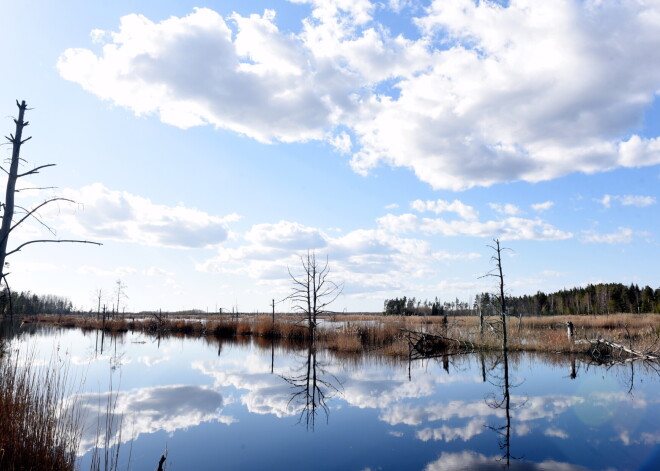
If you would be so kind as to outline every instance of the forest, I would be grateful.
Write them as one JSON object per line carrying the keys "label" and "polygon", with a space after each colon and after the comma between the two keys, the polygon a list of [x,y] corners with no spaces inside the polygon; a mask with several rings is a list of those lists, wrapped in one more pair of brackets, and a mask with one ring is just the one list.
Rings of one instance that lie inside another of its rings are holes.
{"label": "forest", "polygon": [[[68,298],[52,295],[38,295],[28,291],[19,293],[11,292],[11,308],[13,315],[62,314],[70,314],[74,311],[72,303]],[[10,298],[6,289],[0,296],[0,312],[5,313],[9,313],[10,307]]]}
{"label": "forest", "polygon": [[[557,291],[549,294],[539,291],[535,295],[506,296],[508,314],[521,315],[596,315],[620,313],[660,313],[660,288],[654,289],[647,285],[642,288],[635,284],[627,286],[620,283],[601,283]],[[441,302],[438,297],[431,301],[405,297],[385,300],[383,314],[388,315],[475,315],[481,312],[486,315],[498,313],[499,297],[489,293],[480,293],[467,302],[459,300]]]}

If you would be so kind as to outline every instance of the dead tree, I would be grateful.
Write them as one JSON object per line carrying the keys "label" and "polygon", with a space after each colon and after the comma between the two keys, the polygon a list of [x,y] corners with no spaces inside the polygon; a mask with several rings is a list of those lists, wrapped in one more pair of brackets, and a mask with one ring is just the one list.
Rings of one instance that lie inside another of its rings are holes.
{"label": "dead tree", "polygon": [[115,292],[117,299],[116,310],[116,314],[119,315],[120,307],[120,303],[128,299],[128,295],[126,293],[127,285],[122,282],[120,278],[115,283]]}
{"label": "dead tree", "polygon": [[328,278],[330,271],[327,256],[324,264],[320,265],[317,260],[314,251],[308,252],[306,258],[300,256],[303,272],[300,276],[294,276],[288,268],[288,272],[293,284],[292,293],[285,298],[293,302],[293,311],[302,314],[310,329],[314,329],[317,324],[317,316],[329,313],[328,307],[341,294],[344,284],[338,284]]}
{"label": "dead tree", "polygon": [[494,239],[495,244],[494,246],[490,245],[489,246],[494,252],[494,253],[490,260],[495,264],[495,268],[481,278],[488,277],[494,277],[498,280],[500,312],[500,321],[502,328],[502,350],[506,355],[507,349],[507,327],[506,323],[507,317],[507,310],[504,285],[505,287],[502,265],[502,261],[501,257],[502,251],[507,249],[501,247],[499,239]]}
{"label": "dead tree", "polygon": [[[18,118],[14,120],[16,126],[15,133],[5,137],[12,144],[12,155],[9,164],[9,170],[0,167],[7,175],[7,183],[4,203],[0,203],[0,209],[2,213],[2,221],[0,225],[0,279],[7,283],[5,266],[7,257],[19,251],[25,246],[37,243],[79,243],[101,245],[100,243],[83,240],[57,239],[40,239],[27,241],[8,251],[9,234],[26,220],[35,220],[54,236],[56,231],[39,217],[39,212],[43,207],[56,202],[65,202],[74,203],[71,199],[59,197],[52,197],[47,199],[31,208],[24,208],[15,203],[15,194],[21,191],[50,189],[54,187],[17,188],[17,183],[20,178],[37,174],[44,168],[51,167],[56,164],[48,164],[37,166],[30,170],[19,173],[20,166],[25,160],[20,158],[21,146],[32,137],[23,138],[23,131],[30,123],[24,120],[25,113],[28,109],[25,101],[20,102],[16,101],[19,111]],[[19,210],[17,218],[16,208]]]}

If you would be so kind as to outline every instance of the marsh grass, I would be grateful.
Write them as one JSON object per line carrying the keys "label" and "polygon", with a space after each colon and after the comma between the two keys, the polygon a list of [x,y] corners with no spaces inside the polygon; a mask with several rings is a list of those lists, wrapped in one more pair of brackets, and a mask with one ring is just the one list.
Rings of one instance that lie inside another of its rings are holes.
{"label": "marsh grass", "polygon": [[[53,359],[49,365],[42,367],[33,366],[33,357],[28,356],[21,358],[13,356],[0,361],[0,468],[4,471],[33,470],[55,471],[75,469],[76,455],[81,436],[80,417],[75,413],[75,408],[69,409],[65,406],[71,395],[69,384],[68,369]],[[68,415],[62,413],[66,409],[74,411]]]}
{"label": "marsh grass", "polygon": [[[358,353],[373,352],[386,355],[401,356],[408,354],[407,342],[401,329],[428,332],[471,341],[486,348],[498,349],[501,344],[496,317],[487,318],[488,324],[482,333],[479,327],[479,318],[475,316],[454,317],[450,316],[445,324],[442,317],[408,316],[338,315],[324,317],[313,335],[318,345],[339,353]],[[580,339],[603,338],[641,348],[658,343],[660,338],[660,316],[651,314],[618,314],[605,316],[561,316],[523,317],[520,321],[514,316],[508,316],[508,348],[513,350],[578,353],[585,349],[573,341]],[[274,339],[292,346],[311,340],[311,331],[296,316],[278,315],[273,323],[271,316],[256,316],[224,317],[212,316],[189,319],[169,319],[165,317],[157,321],[152,317],[107,320],[104,324],[97,319],[81,316],[58,317],[54,316],[39,316],[36,321],[67,327],[96,328],[119,334],[128,331],[134,331],[161,335],[214,337],[220,339],[240,339],[259,338]],[[575,333],[572,340],[567,337],[566,323],[570,321],[575,325]]]}

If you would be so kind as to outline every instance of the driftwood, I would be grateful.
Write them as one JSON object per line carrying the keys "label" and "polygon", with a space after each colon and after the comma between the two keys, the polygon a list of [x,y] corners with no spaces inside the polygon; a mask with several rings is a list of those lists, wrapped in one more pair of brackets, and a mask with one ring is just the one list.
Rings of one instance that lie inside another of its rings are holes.
{"label": "driftwood", "polygon": [[411,356],[416,357],[429,358],[438,355],[442,355],[462,353],[470,353],[484,347],[465,340],[453,338],[437,334],[433,334],[416,331],[401,329],[402,333],[404,333],[408,341],[411,350]]}
{"label": "driftwood", "polygon": [[642,352],[636,351],[623,345],[604,339],[583,339],[575,341],[576,344],[585,344],[590,346],[589,355],[596,360],[609,360],[613,358],[622,359],[637,359],[654,361],[659,359],[658,355],[654,353]]}

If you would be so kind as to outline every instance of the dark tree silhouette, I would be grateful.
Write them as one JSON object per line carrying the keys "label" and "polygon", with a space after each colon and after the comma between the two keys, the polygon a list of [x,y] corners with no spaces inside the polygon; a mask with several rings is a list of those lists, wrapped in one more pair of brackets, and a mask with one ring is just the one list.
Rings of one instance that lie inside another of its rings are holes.
{"label": "dark tree silhouette", "polygon": [[31,208],[25,208],[15,203],[15,194],[22,191],[50,189],[54,187],[30,188],[17,188],[17,183],[20,178],[37,174],[43,169],[54,166],[56,164],[47,164],[38,166],[19,174],[20,165],[26,161],[20,157],[21,146],[32,137],[23,138],[23,131],[30,123],[24,120],[25,114],[28,109],[25,101],[20,102],[16,101],[19,111],[18,117],[14,121],[16,126],[15,133],[5,137],[12,146],[12,153],[9,165],[9,170],[0,167],[7,175],[7,180],[5,200],[0,206],[2,213],[2,221],[0,225],[0,277],[7,285],[6,258],[19,251],[26,246],[37,243],[79,243],[101,245],[100,243],[83,240],[57,239],[41,239],[26,241],[11,250],[7,250],[10,233],[27,220],[34,220],[44,227],[54,236],[56,235],[54,230],[39,217],[39,212],[43,207],[56,202],[63,202],[74,203],[71,199],[60,197],[51,197],[36,205]]}
{"label": "dark tree silhouette", "polygon": [[298,276],[293,275],[288,268],[288,272],[293,284],[292,293],[286,298],[293,303],[293,311],[302,314],[311,330],[317,326],[317,317],[330,312],[327,308],[342,292],[343,284],[338,284],[328,278],[330,271],[327,256],[323,266],[318,262],[314,251],[308,252],[306,257],[300,257],[304,273]]}

